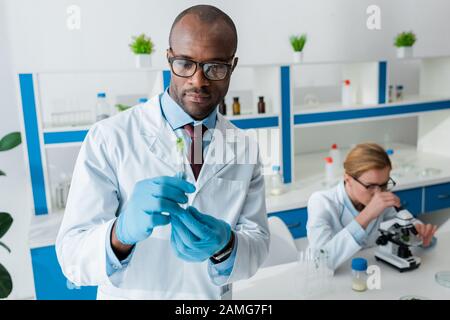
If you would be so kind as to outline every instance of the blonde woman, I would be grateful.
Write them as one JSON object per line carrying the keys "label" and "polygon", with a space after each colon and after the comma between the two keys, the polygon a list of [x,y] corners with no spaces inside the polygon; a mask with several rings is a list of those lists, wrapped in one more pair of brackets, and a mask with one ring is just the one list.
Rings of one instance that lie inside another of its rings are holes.
{"label": "blonde woman", "polygon": [[[310,198],[308,204],[308,213],[307,234],[310,247],[317,249],[324,249],[328,252],[330,268],[335,269],[363,248],[373,246],[379,234],[379,226],[381,222],[393,218],[396,213],[395,207],[400,207],[400,199],[391,191],[395,184],[394,180],[389,177],[392,167],[389,157],[381,146],[374,143],[364,143],[356,146],[349,153],[344,163],[345,172],[343,181],[335,187],[329,190],[316,192]],[[426,247],[430,245],[437,227],[432,225],[417,224],[416,228],[423,241],[423,246]]]}

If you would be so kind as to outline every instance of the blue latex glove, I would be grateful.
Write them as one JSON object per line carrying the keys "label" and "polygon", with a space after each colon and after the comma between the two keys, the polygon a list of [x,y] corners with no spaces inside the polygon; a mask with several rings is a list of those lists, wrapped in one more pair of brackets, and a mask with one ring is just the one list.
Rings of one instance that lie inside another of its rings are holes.
{"label": "blue latex glove", "polygon": [[177,213],[171,216],[172,225],[171,244],[178,257],[184,260],[194,262],[199,262],[204,261],[220,251],[227,245],[231,237],[231,227],[224,221],[205,214],[200,213],[195,207],[189,207],[182,213]]}
{"label": "blue latex glove", "polygon": [[144,180],[137,182],[130,199],[126,206],[119,216],[116,225],[116,234],[119,241],[124,244],[132,245],[149,237],[156,226],[161,226],[170,223],[170,217],[161,213],[164,212],[172,214],[176,213],[180,214],[186,212],[177,203],[186,204],[188,199],[185,193],[191,193],[195,191],[195,186],[188,182],[182,179],[174,177],[162,176]]}

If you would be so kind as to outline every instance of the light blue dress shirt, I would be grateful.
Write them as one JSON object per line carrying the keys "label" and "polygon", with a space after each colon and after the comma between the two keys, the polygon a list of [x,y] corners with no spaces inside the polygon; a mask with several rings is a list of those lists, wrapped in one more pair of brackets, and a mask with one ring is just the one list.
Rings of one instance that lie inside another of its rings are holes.
{"label": "light blue dress shirt", "polygon": [[[162,113],[177,136],[183,138],[183,139],[189,151],[191,141],[190,137],[186,135],[183,126],[187,124],[200,125],[204,125],[209,129],[214,129],[216,124],[217,116],[217,107],[204,119],[199,121],[195,120],[180,107],[172,98],[169,94],[167,89],[160,97]],[[116,271],[126,267],[131,259],[135,246],[127,258],[121,261],[117,258],[112,249],[110,239],[112,223],[107,233],[106,245],[107,271],[108,276],[110,276]],[[226,277],[230,275],[232,271],[237,249],[237,238],[235,235],[235,240],[233,250],[229,258],[222,262],[214,265],[211,261],[208,261],[209,266],[208,271],[213,273],[216,277],[217,275]],[[210,143],[212,132],[206,131],[203,137],[203,141],[202,145],[203,149],[203,153],[205,156]]]}

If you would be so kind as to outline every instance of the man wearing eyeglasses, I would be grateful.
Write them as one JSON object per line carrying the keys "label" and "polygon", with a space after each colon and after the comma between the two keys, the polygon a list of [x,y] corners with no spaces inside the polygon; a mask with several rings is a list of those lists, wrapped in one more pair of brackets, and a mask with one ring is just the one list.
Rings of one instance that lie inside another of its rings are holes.
{"label": "man wearing eyeglasses", "polygon": [[[261,163],[258,156],[251,162],[250,150],[258,150],[256,141],[248,140],[245,147],[237,146],[235,140],[228,138],[230,133],[237,136],[244,134],[217,112],[217,106],[227,93],[232,73],[237,64],[237,33],[234,23],[228,15],[213,6],[199,5],[187,9],[178,15],[171,28],[167,56],[171,71],[171,81],[168,90],[148,101],[116,116],[97,123],[90,130],[83,144],[77,160],[63,222],[57,240],[58,259],[67,278],[77,285],[98,285],[98,299],[217,299],[231,297],[230,283],[251,277],[265,260],[268,251],[269,237]],[[186,163],[176,161],[178,156],[187,159]]]}

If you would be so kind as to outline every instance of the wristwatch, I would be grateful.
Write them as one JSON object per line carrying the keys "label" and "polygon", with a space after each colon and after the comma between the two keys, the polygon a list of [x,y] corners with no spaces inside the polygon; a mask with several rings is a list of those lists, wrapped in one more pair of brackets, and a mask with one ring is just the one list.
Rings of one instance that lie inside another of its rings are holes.
{"label": "wristwatch", "polygon": [[227,245],[223,249],[212,256],[211,256],[210,260],[215,264],[221,263],[222,262],[226,260],[231,254],[233,250],[234,246],[235,237],[233,232],[231,230],[231,235],[230,240]]}

